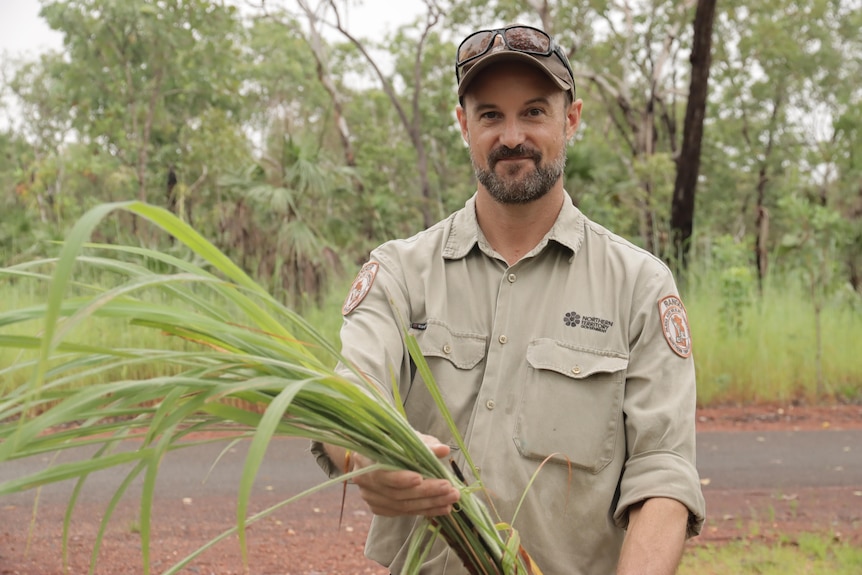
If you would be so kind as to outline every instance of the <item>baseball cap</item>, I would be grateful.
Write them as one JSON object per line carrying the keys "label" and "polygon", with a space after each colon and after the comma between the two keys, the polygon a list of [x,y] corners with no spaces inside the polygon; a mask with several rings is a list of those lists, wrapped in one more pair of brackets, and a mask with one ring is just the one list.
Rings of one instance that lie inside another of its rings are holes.
{"label": "baseball cap", "polygon": [[520,61],[535,66],[546,74],[560,89],[571,93],[572,99],[575,100],[575,84],[571,67],[564,53],[549,34],[537,28],[523,25],[512,25],[499,29],[477,31],[466,37],[459,46],[456,55],[456,77],[458,81],[458,97],[463,97],[469,85],[481,71],[490,65],[504,61]]}

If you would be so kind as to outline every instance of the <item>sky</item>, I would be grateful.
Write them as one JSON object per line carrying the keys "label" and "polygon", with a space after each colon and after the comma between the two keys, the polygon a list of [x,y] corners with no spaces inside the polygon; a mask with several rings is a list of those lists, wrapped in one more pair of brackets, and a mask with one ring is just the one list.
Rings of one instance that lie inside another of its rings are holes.
{"label": "sky", "polygon": [[53,49],[60,49],[62,45],[62,39],[59,33],[51,30],[39,17],[40,4],[38,0],[0,0],[0,56],[7,57],[35,56],[44,50]]}
{"label": "sky", "polygon": [[[41,4],[39,0],[0,0],[0,72],[8,72],[7,61],[26,60],[36,59],[41,53],[50,50],[62,50],[62,34],[50,29],[39,15]],[[399,25],[414,19],[425,10],[422,0],[398,0],[398,10],[392,10],[394,0],[348,0],[349,9],[342,13],[347,29],[357,37],[373,37],[375,32],[385,33],[393,30]],[[7,106],[0,115],[0,131],[18,123],[15,119],[17,106],[3,86],[0,86],[0,98]],[[282,0],[289,5],[291,0]],[[245,0],[234,0],[241,3]],[[4,81],[0,75],[0,82]]]}
{"label": "sky", "polygon": [[[39,0],[0,0],[0,57],[27,57],[36,56],[44,50],[62,48],[62,38],[60,34],[50,29],[39,16],[40,4]],[[392,10],[394,0],[362,0],[361,4],[356,0],[351,0],[347,14],[347,26],[350,31],[366,37],[376,30],[383,32],[392,30],[398,24],[411,20],[423,10],[422,0],[398,0],[398,10]]]}

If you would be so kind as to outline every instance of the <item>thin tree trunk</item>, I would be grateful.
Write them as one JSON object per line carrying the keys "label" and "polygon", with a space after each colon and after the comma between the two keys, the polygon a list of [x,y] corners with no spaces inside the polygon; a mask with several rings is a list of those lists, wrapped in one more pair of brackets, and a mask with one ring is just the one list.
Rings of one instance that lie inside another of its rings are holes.
{"label": "thin tree trunk", "polygon": [[762,297],[763,293],[764,281],[768,271],[768,249],[769,223],[769,213],[764,204],[765,200],[765,190],[768,179],[762,168],[761,173],[761,179],[758,185],[757,201],[756,212],[757,210],[756,225],[756,244],[755,249],[758,286],[758,291]]}
{"label": "thin tree trunk", "polygon": [[678,270],[683,271],[688,268],[695,209],[696,190],[700,164],[704,121],[707,106],[709,77],[711,65],[711,50],[716,0],[699,0],[694,21],[693,47],[690,58],[691,66],[691,81],[683,131],[683,143],[677,163],[677,170],[671,208],[671,229],[673,257],[677,264]]}
{"label": "thin tree trunk", "polygon": [[[860,269],[860,261],[862,261],[858,250],[850,250],[848,253],[849,281],[854,289],[862,294],[862,269]],[[862,185],[860,185],[856,199],[855,206],[850,213],[850,221],[855,222],[862,218]],[[856,241],[862,243],[862,237],[857,236]]]}
{"label": "thin tree trunk", "polygon": [[146,172],[149,150],[149,142],[159,97],[161,93],[161,87],[163,76],[163,68],[160,68],[156,74],[154,81],[142,134],[134,134],[140,138],[139,145],[137,168],[137,174],[139,186],[138,195],[139,200],[143,202],[147,201],[146,184]]}
{"label": "thin tree trunk", "polygon": [[[305,2],[300,1],[299,4],[309,20],[310,35],[309,46],[315,59],[317,76],[321,84],[330,97],[333,105],[334,121],[343,152],[345,164],[349,167],[355,169],[357,164],[355,151],[352,142],[351,131],[344,113],[342,98],[331,78],[325,65],[325,56],[323,52],[324,43],[317,28],[318,18]],[[373,239],[373,214],[363,214],[363,235],[369,240]],[[351,178],[354,191],[362,204],[365,194],[364,184],[357,174]]]}
{"label": "thin tree trunk", "polygon": [[[380,81],[383,90],[391,102],[417,153],[417,170],[419,175],[422,200],[421,210],[423,215],[423,222],[426,228],[433,224],[436,219],[430,209],[431,199],[431,188],[428,171],[428,161],[426,148],[422,139],[421,120],[418,107],[415,102],[421,89],[422,76],[418,72],[415,76],[413,116],[412,120],[408,118],[404,108],[391,83],[386,77],[363,43],[347,31],[343,26],[338,8],[333,0],[328,1],[336,19],[335,28],[356,47],[369,64]],[[431,30],[439,21],[442,15],[442,11],[434,0],[425,0],[428,11],[428,17],[417,49],[416,62],[416,70],[420,66],[425,42]]]}

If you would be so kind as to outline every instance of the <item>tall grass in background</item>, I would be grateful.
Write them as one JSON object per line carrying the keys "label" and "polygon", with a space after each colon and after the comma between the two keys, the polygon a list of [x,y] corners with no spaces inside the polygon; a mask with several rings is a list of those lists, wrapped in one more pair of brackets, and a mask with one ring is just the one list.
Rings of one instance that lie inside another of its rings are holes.
{"label": "tall grass in background", "polygon": [[814,310],[809,296],[801,285],[789,277],[773,277],[765,284],[763,296],[759,297],[751,274],[740,267],[713,267],[695,272],[684,295],[692,332],[698,384],[699,405],[769,402],[789,403],[862,402],[862,298],[850,289],[840,291],[828,300],[822,315],[822,373],[825,395],[817,391],[817,348]]}
{"label": "tall grass in background", "polygon": [[[156,330],[132,325],[124,319],[91,317],[76,329],[74,336],[77,341],[94,344],[109,340],[117,347],[128,347],[155,348],[160,346],[178,351],[187,351],[194,348],[189,342],[180,338],[167,339]],[[302,315],[327,342],[337,348],[342,318],[340,310],[353,278],[346,278],[340,282],[336,282],[320,307],[311,307]],[[23,278],[11,279],[0,274],[0,313],[11,310],[20,310],[44,304],[48,297],[49,285],[45,279]],[[113,372],[94,374],[78,381],[76,385],[103,383],[118,379],[143,379],[168,375],[176,371],[170,364],[158,363],[148,363],[134,366],[124,366]],[[38,353],[34,350],[24,351],[0,345],[0,395],[27,383],[31,374],[26,371],[4,372],[1,368],[34,359]],[[97,285],[103,288],[118,284],[118,278],[89,268],[83,268],[76,275],[79,286],[70,286],[69,294],[81,295],[88,291],[80,286]],[[36,319],[4,327],[0,334],[7,335],[21,335],[37,333],[42,329],[41,320]],[[164,294],[148,292],[140,295],[144,300],[159,305],[166,303]],[[217,304],[210,290],[193,288],[198,298],[209,299],[211,304]],[[50,264],[35,267],[35,271],[50,274]]]}
{"label": "tall grass in background", "polygon": [[[188,351],[192,347],[187,341],[180,338],[167,339],[157,331],[130,324],[122,319],[92,317],[83,322],[70,334],[76,341],[96,345],[100,342],[109,341],[118,348],[129,348],[138,347],[151,348],[166,346],[177,351]],[[12,282],[0,274],[0,313],[11,310],[25,310],[44,305],[48,297],[47,283],[29,279]],[[38,356],[37,349],[23,350],[0,345],[0,395],[27,384],[33,374],[28,369],[10,370],[9,367],[34,361]],[[79,379],[72,385],[81,386],[103,383],[123,379],[142,379],[169,375],[177,371],[170,363],[153,362],[149,363],[119,366],[115,369],[97,373]],[[4,327],[0,332],[3,336],[19,336],[39,334],[44,328],[41,319],[37,318]],[[108,283],[116,282],[116,278],[92,277],[87,279],[86,284]],[[157,305],[165,300],[158,294],[144,294],[144,300]],[[200,297],[210,297],[202,289]],[[73,292],[84,293],[81,289],[72,289]]]}
{"label": "tall grass in background", "polygon": [[[683,295],[693,332],[699,404],[703,406],[734,403],[779,402],[862,402],[862,298],[844,290],[830,300],[823,314],[823,375],[828,396],[817,396],[816,384],[814,314],[810,299],[802,287],[789,280],[775,280],[766,285],[763,299],[757,297],[752,277],[743,274],[741,279],[735,281],[733,272],[715,266],[697,270]],[[129,325],[121,319],[93,318],[78,329],[77,341],[96,343],[108,336],[119,347],[168,345],[178,350],[189,350],[189,343],[177,337],[167,341],[156,331]],[[311,307],[304,314],[305,319],[333,346],[337,348],[341,319],[340,309],[350,284],[350,277],[332,287],[321,307]],[[0,311],[23,308],[43,303],[48,296],[45,281],[25,280],[10,281],[0,277]],[[95,375],[86,382],[105,382],[119,377],[124,379],[145,378],[168,375],[174,371],[170,364],[150,363],[122,368],[119,372]],[[0,392],[16,388],[27,381],[27,372],[0,373]],[[0,367],[36,356],[34,351],[26,353],[0,346]],[[79,278],[85,284],[104,284],[115,280],[85,269]],[[39,326],[32,323],[6,327],[3,333],[16,334],[30,333]],[[199,298],[211,297],[208,291],[201,290]],[[164,296],[147,294],[158,302]]]}

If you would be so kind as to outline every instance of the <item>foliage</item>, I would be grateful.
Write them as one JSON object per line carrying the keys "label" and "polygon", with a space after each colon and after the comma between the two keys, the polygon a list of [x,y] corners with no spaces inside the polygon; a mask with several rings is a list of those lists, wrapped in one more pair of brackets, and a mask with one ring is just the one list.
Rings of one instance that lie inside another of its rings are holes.
{"label": "foliage", "polygon": [[717,575],[728,573],[743,575],[779,575],[787,573],[808,573],[814,575],[850,575],[858,572],[862,565],[862,549],[844,543],[836,542],[834,536],[814,534],[801,534],[796,541],[781,540],[772,545],[738,541],[719,546],[702,546],[689,549],[684,556],[679,571],[679,575]]}
{"label": "foliage", "polygon": [[[855,402],[862,400],[862,380],[859,376],[858,342],[862,336],[862,299],[859,294],[849,290],[839,292],[825,302],[821,316],[822,332],[820,345],[817,340],[814,311],[808,289],[799,279],[783,278],[765,284],[763,297],[736,311],[739,331],[725,335],[722,329],[727,301],[721,291],[724,271],[716,267],[709,270],[697,270],[689,287],[683,296],[691,323],[698,380],[698,405],[801,402],[814,404],[837,400]],[[823,381],[829,382],[829,390],[818,390],[818,363],[815,350],[822,345],[823,354],[820,364]],[[747,292],[754,292],[753,279]]]}
{"label": "foliage", "polygon": [[754,302],[754,279],[751,266],[744,247],[726,235],[718,238],[713,248],[714,260],[713,264],[719,275],[719,293],[721,297],[720,314],[721,334],[727,336],[741,336],[745,324],[744,318]]}
{"label": "foliage", "polygon": [[[151,511],[159,463],[166,452],[195,445],[195,431],[219,429],[236,438],[252,438],[238,493],[237,526],[166,571],[175,574],[204,550],[235,530],[244,550],[246,525],[278,507],[247,517],[252,484],[271,438],[279,434],[314,439],[361,453],[377,463],[323,484],[318,488],[378,469],[408,469],[427,477],[446,478],[463,491],[455,512],[424,521],[414,533],[404,573],[418,573],[427,548],[440,536],[453,547],[472,574],[540,575],[510,525],[492,517],[482,498],[491,497],[480,480],[469,486],[429,450],[408,423],[401,405],[388,403],[386,394],[354,369],[349,379],[334,370],[332,359],[350,367],[311,325],[282,305],[190,227],[165,210],[137,202],[101,205],[86,213],[71,232],[50,276],[41,276],[37,269],[46,262],[36,261],[0,269],[6,277],[41,277],[51,283],[46,303],[0,313],[0,328],[34,321],[42,324],[35,334],[0,335],[0,346],[22,352],[36,350],[36,358],[19,361],[0,370],[0,377],[31,371],[30,383],[7,392],[0,403],[0,462],[88,445],[96,448],[92,457],[61,463],[0,484],[0,495],[69,479],[77,480],[64,525],[64,551],[70,520],[82,485],[93,471],[134,464],[111,500],[97,536],[91,571],[110,516],[133,479],[143,476],[140,521],[144,573],[150,572],[149,545]],[[117,209],[126,209],[157,224],[191,250],[186,259],[132,246],[90,245],[86,255],[79,253],[99,220]],[[74,329],[92,318],[111,318],[162,333],[162,345],[118,347],[112,341],[76,342]],[[479,477],[416,342],[405,332],[408,348],[473,473]],[[159,377],[118,380],[84,386],[75,384],[90,376],[144,363],[170,365],[176,372]],[[78,285],[85,295],[66,294],[81,266],[116,275],[116,286]],[[170,271],[154,272],[126,256],[160,261]],[[188,352],[171,349],[168,338],[179,338],[195,345]],[[118,450],[121,441],[139,434],[136,450]],[[149,291],[164,295],[164,299],[142,299]]]}
{"label": "foliage", "polygon": [[814,309],[816,341],[815,354],[817,362],[817,385],[819,395],[823,394],[825,384],[822,373],[822,359],[823,352],[821,315],[825,303],[839,288],[844,282],[838,274],[837,256],[841,253],[843,246],[850,243],[849,229],[846,223],[836,211],[812,203],[796,196],[787,196],[780,201],[784,213],[795,222],[796,228],[794,232],[787,233],[782,240],[781,251],[790,256],[795,263],[793,267],[801,273]]}
{"label": "foliage", "polygon": [[[262,183],[253,166],[266,166],[283,141],[290,141],[323,171],[337,173],[322,196],[319,187],[306,187],[301,198],[305,239],[315,238],[307,258],[319,262],[330,249],[350,272],[381,241],[410,235],[459,206],[475,190],[470,162],[452,113],[456,103],[452,62],[456,42],[470,30],[519,21],[549,28],[570,56],[584,107],[581,129],[568,150],[566,189],[588,216],[666,258],[672,183],[677,165],[688,83],[694,2],[619,3],[590,0],[552,0],[540,3],[517,0],[433,0],[417,18],[387,31],[351,29],[352,39],[334,31],[336,8],[346,15],[349,2],[304,2],[320,19],[316,38],[297,0],[277,0],[249,10],[209,0],[130,1],[44,0],[42,17],[65,38],[63,53],[46,53],[31,61],[4,63],[3,72],[21,113],[0,139],[0,200],[5,216],[0,224],[0,250],[9,262],[25,251],[45,253],[45,240],[60,238],[86,209],[100,202],[142,198],[171,210],[191,223],[287,303],[320,299],[332,278],[311,285],[283,284],[276,256],[297,230],[280,231],[278,250],[267,241],[236,243],[262,221],[268,238],[277,224],[262,202],[249,201],[246,191]],[[773,255],[794,225],[780,199],[804,189],[813,200],[841,215],[852,241],[836,252],[837,274],[862,292],[862,109],[857,80],[862,72],[862,7],[857,0],[774,0],[756,5],[735,0],[719,3],[691,257],[709,260],[712,246],[726,234],[753,253],[761,237],[764,254]],[[171,248],[132,217],[113,230],[103,229],[103,240]],[[280,188],[270,169],[262,180]],[[763,263],[752,257],[739,268]]]}

